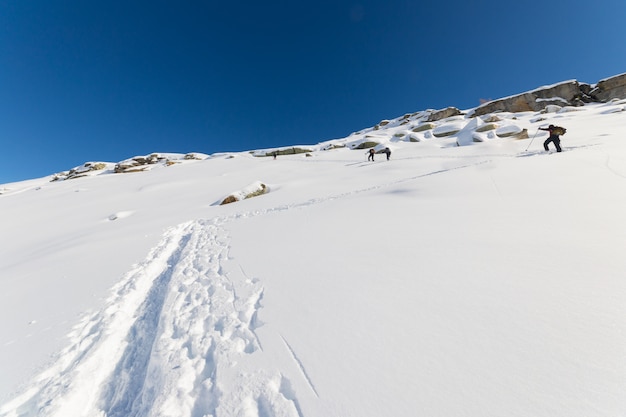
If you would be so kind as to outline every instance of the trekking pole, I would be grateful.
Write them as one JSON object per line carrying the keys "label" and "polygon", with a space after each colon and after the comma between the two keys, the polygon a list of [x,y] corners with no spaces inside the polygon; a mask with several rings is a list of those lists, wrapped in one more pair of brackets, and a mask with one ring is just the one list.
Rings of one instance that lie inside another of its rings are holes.
{"label": "trekking pole", "polygon": [[539,128],[537,131],[531,140],[531,141],[527,147],[525,151],[525,152],[528,151],[529,148],[537,135],[539,131]]}

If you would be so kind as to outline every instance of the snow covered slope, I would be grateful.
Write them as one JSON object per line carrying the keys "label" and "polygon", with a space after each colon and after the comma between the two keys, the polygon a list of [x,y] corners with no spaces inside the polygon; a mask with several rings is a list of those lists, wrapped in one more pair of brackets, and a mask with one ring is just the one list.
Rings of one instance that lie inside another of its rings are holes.
{"label": "snow covered slope", "polygon": [[[46,178],[0,186],[0,230],[3,240],[0,262],[0,416],[292,416],[296,417],[357,416],[619,416],[626,407],[626,258],[622,255],[626,242],[626,102],[615,100],[610,103],[555,110],[551,113],[498,114],[498,121],[455,116],[423,129],[420,115],[392,120],[379,127],[311,147],[311,153],[259,158],[250,153],[220,154],[136,173],[118,174],[107,171],[83,178],[51,182]],[[536,128],[552,123],[567,127],[562,153],[544,153],[541,145],[547,136]],[[267,194],[226,205],[217,205],[225,197],[258,182],[267,185]],[[392,148],[391,162],[378,155],[372,164],[357,146],[368,140]],[[529,139],[502,137],[526,129]]]}

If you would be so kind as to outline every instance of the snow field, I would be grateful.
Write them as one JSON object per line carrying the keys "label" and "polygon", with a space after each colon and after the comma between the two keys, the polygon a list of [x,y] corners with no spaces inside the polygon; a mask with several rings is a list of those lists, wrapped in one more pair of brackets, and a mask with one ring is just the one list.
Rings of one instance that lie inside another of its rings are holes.
{"label": "snow field", "polygon": [[[214,158],[192,164],[129,176],[101,176],[55,184],[31,182],[15,185],[0,201],[11,224],[2,223],[2,233],[17,244],[0,263],[4,285],[21,304],[4,294],[2,301],[6,343],[1,347],[13,396],[0,407],[0,416],[208,416],[219,417],[432,415],[593,416],[617,415],[626,405],[623,394],[626,387],[624,246],[625,179],[624,113],[616,103],[549,115],[520,114],[515,122],[533,134],[538,123],[566,125],[562,154],[545,154],[541,149],[545,135],[522,141],[494,139],[473,146],[451,147],[454,139],[444,138],[415,143],[392,142],[392,160],[368,163],[358,151],[340,149],[304,156]],[[56,305],[92,304],[71,332],[66,347],[28,378],[8,365],[54,352],[50,344],[32,346],[21,332],[50,325],[49,335],[58,337],[64,325],[53,322]],[[213,206],[219,198],[259,179],[270,186],[269,194],[226,206]],[[36,285],[61,286],[78,281],[83,286],[24,299]],[[77,215],[64,217],[58,201],[70,202]],[[23,233],[35,224],[44,243]],[[57,303],[47,308],[43,296],[53,294]],[[113,281],[110,296],[101,288]]]}

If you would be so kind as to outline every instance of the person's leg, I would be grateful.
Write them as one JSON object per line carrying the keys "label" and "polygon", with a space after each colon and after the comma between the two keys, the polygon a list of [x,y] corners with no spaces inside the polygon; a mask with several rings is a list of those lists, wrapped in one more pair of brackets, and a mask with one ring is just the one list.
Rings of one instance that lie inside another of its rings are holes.
{"label": "person's leg", "polygon": [[547,151],[549,150],[548,145],[551,141],[553,139],[549,138],[546,141],[545,140],[543,145],[546,152]]}
{"label": "person's leg", "polygon": [[553,141],[557,150],[557,152],[561,152],[562,150],[560,146],[560,138],[559,140],[558,138]]}

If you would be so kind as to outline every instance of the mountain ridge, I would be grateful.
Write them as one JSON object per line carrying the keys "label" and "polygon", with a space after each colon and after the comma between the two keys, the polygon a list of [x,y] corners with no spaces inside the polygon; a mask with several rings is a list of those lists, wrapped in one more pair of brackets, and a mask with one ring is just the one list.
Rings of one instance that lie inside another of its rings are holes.
{"label": "mountain ridge", "polygon": [[[504,112],[515,113],[530,111],[558,111],[567,106],[579,107],[591,103],[603,103],[613,99],[626,99],[626,73],[616,75],[600,80],[594,84],[583,83],[576,80],[569,80],[550,85],[541,86],[529,91],[502,98],[491,100],[476,107],[463,111],[455,107],[449,107],[441,109],[428,109],[390,119],[394,121],[402,120],[404,125],[417,116],[418,121],[431,122],[436,122],[456,116],[465,115],[471,118]],[[136,156],[116,164],[116,172],[133,172],[127,168],[119,168],[128,164],[137,170],[143,170],[137,167],[162,162],[161,154],[153,153],[146,157]],[[247,151],[257,156],[272,156],[274,152],[284,149],[293,148],[293,145],[274,149],[253,150]],[[323,150],[329,142],[336,144],[357,134],[354,132],[346,138],[321,142],[316,145],[308,145],[313,150]],[[376,125],[359,131],[384,130],[391,120],[383,120]],[[181,159],[205,159],[208,155],[193,152],[184,154]],[[382,145],[379,143],[373,146],[360,146],[365,140],[358,142],[352,142],[350,147],[361,149]],[[513,136],[518,139],[527,138],[520,130],[512,134],[508,133],[503,137]],[[171,164],[176,164],[181,157],[179,153],[176,158],[169,160]],[[472,143],[468,141],[460,141],[458,145],[466,145]],[[475,136],[475,142],[481,142],[485,139]],[[486,120],[493,120],[498,118],[493,115]],[[62,179],[63,173],[57,175],[57,179]],[[414,135],[412,141],[420,141]],[[84,166],[73,169],[79,171]],[[420,129],[420,125],[413,128]]]}

